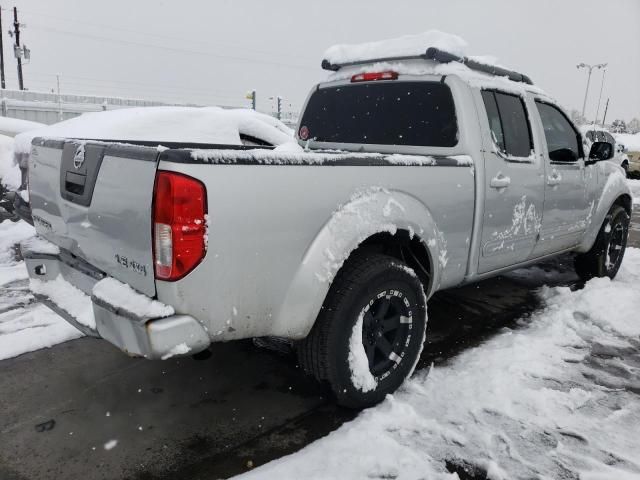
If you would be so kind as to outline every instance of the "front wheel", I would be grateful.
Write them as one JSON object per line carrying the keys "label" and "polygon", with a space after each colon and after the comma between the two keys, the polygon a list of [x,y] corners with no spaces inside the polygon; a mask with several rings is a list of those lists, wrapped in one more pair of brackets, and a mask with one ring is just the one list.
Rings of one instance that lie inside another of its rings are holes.
{"label": "front wheel", "polygon": [[335,279],[310,335],[298,345],[298,354],[301,365],[305,371],[330,387],[339,404],[354,408],[364,408],[382,401],[386,395],[395,391],[413,371],[422,349],[426,326],[426,300],[421,283],[413,271],[403,263],[392,257],[379,254],[358,254],[347,262]]}
{"label": "front wheel", "polygon": [[612,279],[616,276],[622,262],[626,248],[630,217],[624,208],[614,204],[608,213],[592,248],[587,253],[576,255],[574,263],[577,274],[585,281],[595,277],[608,277]]}

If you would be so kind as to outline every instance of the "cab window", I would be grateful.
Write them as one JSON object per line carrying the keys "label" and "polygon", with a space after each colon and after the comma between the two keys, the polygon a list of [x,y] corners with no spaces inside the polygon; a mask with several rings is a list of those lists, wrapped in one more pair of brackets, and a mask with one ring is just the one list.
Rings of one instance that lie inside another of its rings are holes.
{"label": "cab window", "polygon": [[563,113],[556,106],[536,100],[536,105],[540,116],[544,131],[549,157],[551,161],[565,162],[574,162],[583,156],[580,139],[580,135]]}
{"label": "cab window", "polygon": [[508,156],[522,158],[530,157],[533,147],[530,127],[524,102],[520,96],[490,90],[482,90],[482,97],[484,102],[493,139],[501,152]]}

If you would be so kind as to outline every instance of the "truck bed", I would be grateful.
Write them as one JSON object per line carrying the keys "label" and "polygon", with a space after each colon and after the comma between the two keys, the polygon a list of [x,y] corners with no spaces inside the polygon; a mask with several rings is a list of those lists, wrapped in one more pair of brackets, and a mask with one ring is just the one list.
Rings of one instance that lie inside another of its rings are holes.
{"label": "truck bed", "polygon": [[[475,205],[474,159],[467,155],[433,156],[324,151],[297,151],[237,146],[198,144],[170,144],[170,148],[151,142],[140,144],[74,139],[35,139],[30,169],[31,209],[38,234],[96,269],[175,309],[176,314],[192,316],[204,325],[214,341],[268,335],[300,338],[306,335],[332,279],[351,248],[375,233],[395,234],[400,230],[435,248],[438,284],[431,287],[443,288],[462,282],[467,268]],[[194,178],[205,184],[208,211],[206,256],[203,261],[183,279],[171,282],[154,279],[152,217],[154,183],[158,171],[174,171]]]}

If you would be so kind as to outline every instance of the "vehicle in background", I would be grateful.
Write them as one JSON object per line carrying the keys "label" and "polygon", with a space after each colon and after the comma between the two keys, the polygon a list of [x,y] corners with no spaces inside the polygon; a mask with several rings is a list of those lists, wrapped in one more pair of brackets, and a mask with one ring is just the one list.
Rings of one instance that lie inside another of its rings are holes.
{"label": "vehicle in background", "polygon": [[614,145],[614,157],[610,160],[614,163],[622,167],[625,172],[625,176],[628,177],[630,169],[630,160],[626,152],[625,146],[617,142],[613,135],[607,129],[593,125],[585,125],[580,128],[586,141],[586,147],[588,150],[594,142],[607,142]]}
{"label": "vehicle in background", "polygon": [[[180,135],[143,142],[111,138],[106,125],[99,140],[71,138],[36,138],[30,147],[29,176],[32,214],[38,237],[21,245],[34,295],[87,334],[103,338],[133,356],[160,359],[200,352],[216,342],[267,336],[281,337],[295,343],[301,368],[329,387],[340,404],[355,407],[373,405],[398,388],[416,366],[426,335],[426,302],[435,292],[488,278],[566,252],[574,252],[576,272],[583,278],[616,276],[625,252],[632,199],[621,169],[608,161],[614,154],[614,145],[596,140],[586,152],[580,134],[565,112],[524,75],[459,55],[455,37],[429,31],[415,44],[370,45],[330,50],[323,67],[334,72],[329,80],[316,85],[308,96],[297,131],[299,145],[288,143],[277,148],[242,145],[237,122],[233,145],[174,143]],[[219,122],[214,128],[230,131],[228,123]],[[244,133],[263,141],[256,129]]]}
{"label": "vehicle in background", "polygon": [[629,162],[628,176],[632,178],[640,178],[640,132],[635,134],[614,134],[617,141],[623,146]]}

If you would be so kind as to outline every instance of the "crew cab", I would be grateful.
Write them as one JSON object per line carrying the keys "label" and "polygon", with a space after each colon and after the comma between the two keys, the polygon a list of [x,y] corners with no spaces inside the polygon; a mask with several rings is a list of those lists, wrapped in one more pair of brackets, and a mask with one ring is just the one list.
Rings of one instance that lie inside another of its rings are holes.
{"label": "crew cab", "polygon": [[428,299],[439,290],[474,282],[566,252],[574,252],[576,269],[582,277],[615,276],[624,256],[632,199],[621,169],[611,163],[613,145],[597,141],[585,153],[580,133],[562,109],[524,75],[428,45],[387,58],[377,55],[325,58],[323,67],[332,72],[328,80],[312,88],[299,121],[295,142],[277,147],[171,144],[167,148],[116,139],[72,138],[34,138],[29,161],[29,187],[33,220],[39,237],[21,246],[35,295],[87,334],[103,338],[133,356],[157,359],[197,353],[219,342],[272,335],[294,341],[302,369],[328,385],[340,404],[354,407],[371,406],[399,387],[415,367],[425,338]]}

